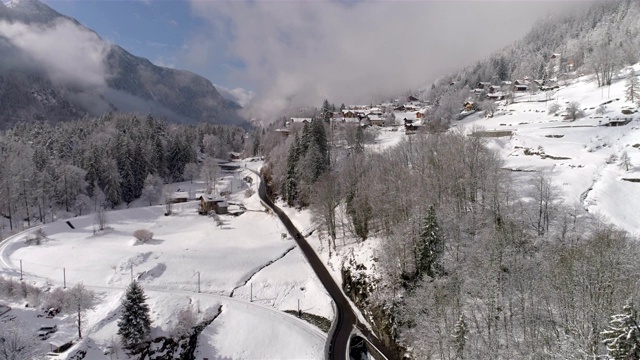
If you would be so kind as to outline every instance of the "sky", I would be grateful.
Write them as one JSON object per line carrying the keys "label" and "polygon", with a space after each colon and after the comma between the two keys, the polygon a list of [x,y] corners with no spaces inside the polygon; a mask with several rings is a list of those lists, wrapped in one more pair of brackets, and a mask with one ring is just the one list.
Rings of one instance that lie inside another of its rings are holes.
{"label": "sky", "polygon": [[320,105],[325,98],[334,103],[369,103],[378,99],[425,87],[444,74],[471,64],[522,37],[540,17],[585,2],[581,1],[528,1],[524,0],[500,1],[366,1],[307,1],[129,0],[42,0],[59,12],[76,19],[108,41],[119,45],[135,55],[145,57],[158,65],[188,70],[203,75],[225,92],[230,90],[244,104],[252,97],[248,112],[254,116],[272,115],[292,105]]}

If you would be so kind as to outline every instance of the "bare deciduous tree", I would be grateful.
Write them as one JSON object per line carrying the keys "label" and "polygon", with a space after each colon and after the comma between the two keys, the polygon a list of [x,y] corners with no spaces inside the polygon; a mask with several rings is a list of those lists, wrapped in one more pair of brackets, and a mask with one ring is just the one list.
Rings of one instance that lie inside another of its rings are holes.
{"label": "bare deciduous tree", "polygon": [[566,118],[571,120],[574,121],[584,116],[584,112],[581,108],[580,103],[576,102],[577,101],[573,101],[568,104],[566,108],[567,114]]}
{"label": "bare deciduous tree", "polygon": [[81,282],[70,289],[67,295],[67,304],[70,309],[75,312],[76,318],[76,322],[78,333],[78,337],[82,339],[82,320],[84,312],[92,307],[95,299],[95,295],[92,291],[87,289]]}
{"label": "bare deciduous tree", "polygon": [[38,340],[33,333],[29,332],[26,325],[16,321],[6,321],[0,328],[0,360],[20,360],[40,358],[44,352],[41,347]]}

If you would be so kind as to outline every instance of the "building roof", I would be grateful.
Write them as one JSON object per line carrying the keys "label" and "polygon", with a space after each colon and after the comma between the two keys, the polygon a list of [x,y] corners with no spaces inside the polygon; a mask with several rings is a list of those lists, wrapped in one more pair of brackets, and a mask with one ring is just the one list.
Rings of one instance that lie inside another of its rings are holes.
{"label": "building roof", "polygon": [[189,199],[189,193],[186,191],[176,191],[172,193],[171,196],[172,199],[185,198]]}
{"label": "building roof", "polygon": [[303,123],[305,122],[310,123],[312,119],[313,118],[290,118],[290,121],[294,123]]}

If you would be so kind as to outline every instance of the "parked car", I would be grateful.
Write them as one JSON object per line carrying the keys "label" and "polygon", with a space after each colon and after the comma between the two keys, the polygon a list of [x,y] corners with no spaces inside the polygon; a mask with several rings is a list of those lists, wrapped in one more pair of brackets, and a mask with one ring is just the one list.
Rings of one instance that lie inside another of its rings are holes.
{"label": "parked car", "polygon": [[40,340],[45,340],[49,338],[51,333],[52,334],[57,331],[57,325],[52,325],[54,326],[44,326],[39,329],[37,333],[38,338],[42,339]]}

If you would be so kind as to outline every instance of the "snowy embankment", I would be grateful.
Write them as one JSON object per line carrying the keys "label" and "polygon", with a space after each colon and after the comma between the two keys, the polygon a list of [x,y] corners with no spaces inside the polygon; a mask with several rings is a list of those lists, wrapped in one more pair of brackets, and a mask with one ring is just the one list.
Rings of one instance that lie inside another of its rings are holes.
{"label": "snowy embankment", "polygon": [[[505,169],[523,172],[516,173],[516,181],[528,181],[532,172],[546,172],[559,189],[566,204],[579,206],[636,235],[640,235],[640,183],[631,181],[640,178],[640,117],[639,113],[623,114],[623,110],[636,111],[637,105],[625,100],[625,78],[630,69],[623,69],[610,87],[598,88],[591,76],[584,76],[570,81],[555,92],[550,100],[546,102],[546,94],[531,95],[525,94],[516,96],[515,103],[508,105],[500,104],[493,118],[485,118],[475,114],[457,123],[457,127],[469,135],[478,127],[484,128],[489,145],[499,151],[505,162]],[[585,116],[573,121],[564,118],[563,111],[569,102],[578,102]],[[555,102],[561,106],[558,115],[550,114],[548,109]],[[631,164],[628,170],[620,162],[626,152]],[[497,132],[511,136],[493,137]],[[634,71],[640,70],[637,64]],[[606,126],[612,123],[619,126]]]}
{"label": "snowy embankment", "polygon": [[[197,215],[197,201],[174,205],[174,215],[164,216],[164,206],[145,207],[108,212],[108,229],[97,232],[93,215],[69,219],[70,227],[64,220],[41,226],[47,237],[41,245],[26,246],[25,241],[29,233],[20,234],[7,240],[0,249],[0,276],[20,277],[20,263],[27,283],[39,285],[50,284],[61,286],[65,280],[68,287],[81,283],[98,293],[98,304],[86,314],[84,334],[89,338],[82,346],[93,345],[89,352],[92,359],[109,358],[101,353],[116,337],[121,295],[133,276],[145,287],[153,322],[152,337],[168,335],[175,325],[177,312],[191,307],[201,320],[222,304],[222,314],[200,334],[198,356],[213,358],[321,358],[326,336],[315,327],[281,311],[297,309],[298,298],[303,311],[329,318],[333,316],[330,299],[302,256],[292,240],[282,239],[283,228],[276,217],[263,211],[256,194],[246,199],[243,191],[232,195],[231,202],[242,202],[248,210],[240,216],[222,215],[223,225],[219,226],[209,217]],[[11,304],[15,308],[9,313],[20,318],[34,331],[45,321],[37,317],[38,311],[23,308],[24,304]],[[66,341],[74,338],[73,319],[67,315],[55,320],[61,329],[53,338]],[[137,245],[131,233],[138,229],[146,229],[154,233],[153,241]]]}

